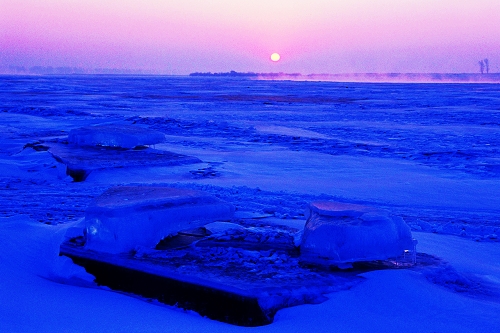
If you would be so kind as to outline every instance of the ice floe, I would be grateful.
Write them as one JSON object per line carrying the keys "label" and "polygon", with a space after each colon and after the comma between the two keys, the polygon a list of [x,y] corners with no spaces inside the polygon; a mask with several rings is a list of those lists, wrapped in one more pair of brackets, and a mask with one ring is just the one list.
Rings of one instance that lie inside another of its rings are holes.
{"label": "ice floe", "polygon": [[134,250],[137,246],[153,247],[164,237],[184,229],[200,227],[210,222],[221,221],[230,219],[234,211],[233,206],[201,191],[149,186],[124,186],[111,188],[96,199],[91,206],[87,209],[85,218],[86,244],[86,249],[112,253],[116,253]]}
{"label": "ice floe", "polygon": [[76,181],[84,181],[92,171],[116,168],[133,167],[145,167],[172,166],[188,164],[201,163],[201,160],[195,157],[150,148],[140,149],[112,149],[104,147],[81,147],[79,146],[56,143],[50,145],[49,151],[56,160],[66,165],[66,173],[72,177]]}
{"label": "ice floe", "polygon": [[306,223],[301,244],[301,262],[329,265],[335,265],[341,267],[349,267],[351,263],[361,261],[383,260],[402,255],[404,251],[413,249],[413,243],[410,228],[400,217],[394,217],[382,210],[360,205],[328,201],[312,202],[309,208],[309,217]]}

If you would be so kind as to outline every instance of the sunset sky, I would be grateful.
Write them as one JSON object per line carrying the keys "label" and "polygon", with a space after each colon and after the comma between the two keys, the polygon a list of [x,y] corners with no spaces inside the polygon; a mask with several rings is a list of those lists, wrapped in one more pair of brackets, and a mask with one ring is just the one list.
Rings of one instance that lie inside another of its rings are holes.
{"label": "sunset sky", "polygon": [[[500,0],[307,0],[209,0],[22,0],[0,0],[0,66],[65,66],[91,68],[98,67],[140,69],[166,74],[186,74],[197,71],[231,71],[326,73],[371,72],[479,72],[478,60],[489,58],[491,72],[500,72]],[[274,51],[281,55],[281,61],[272,62],[269,57]]]}

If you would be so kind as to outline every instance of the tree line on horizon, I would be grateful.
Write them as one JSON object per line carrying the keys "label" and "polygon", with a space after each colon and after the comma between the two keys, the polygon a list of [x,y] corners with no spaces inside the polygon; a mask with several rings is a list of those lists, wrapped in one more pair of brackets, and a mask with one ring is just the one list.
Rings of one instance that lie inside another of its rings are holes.
{"label": "tree line on horizon", "polygon": [[281,72],[275,73],[267,73],[245,72],[239,72],[232,70],[228,72],[198,72],[190,73],[189,76],[211,76],[234,77],[268,77],[291,76],[302,76],[302,74],[298,73],[285,73]]}

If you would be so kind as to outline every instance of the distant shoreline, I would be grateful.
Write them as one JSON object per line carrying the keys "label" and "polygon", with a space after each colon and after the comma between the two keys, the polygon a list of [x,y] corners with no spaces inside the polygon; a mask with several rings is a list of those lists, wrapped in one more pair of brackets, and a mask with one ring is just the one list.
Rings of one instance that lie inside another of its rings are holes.
{"label": "distant shoreline", "polygon": [[289,81],[317,81],[347,83],[458,83],[481,83],[500,84],[500,73],[389,73],[344,73],[330,74],[326,73],[314,74],[288,73],[279,72],[275,73],[241,72],[232,71],[228,72],[196,72],[188,74],[175,75],[140,72],[141,71],[99,70],[85,72],[79,71],[57,71],[52,69],[47,71],[42,70],[26,72],[20,71],[0,71],[0,76],[96,76],[128,76],[132,77],[137,76],[152,77],[157,76],[190,77],[231,78],[237,79],[264,80]]}
{"label": "distant shoreline", "polygon": [[355,82],[400,82],[404,83],[408,82],[421,83],[500,83],[500,73],[490,73],[486,74],[474,73],[354,73],[332,74],[312,74],[290,73],[267,73],[239,72],[231,71],[227,72],[214,73],[208,72],[205,73],[199,72],[192,73],[188,76],[201,77],[233,77],[250,78],[264,80],[286,80],[309,81]]}

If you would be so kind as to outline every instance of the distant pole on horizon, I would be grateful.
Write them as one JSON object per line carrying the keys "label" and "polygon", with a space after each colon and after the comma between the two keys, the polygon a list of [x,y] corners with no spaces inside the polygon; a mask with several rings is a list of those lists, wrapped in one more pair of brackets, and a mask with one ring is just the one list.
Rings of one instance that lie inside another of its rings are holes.
{"label": "distant pole on horizon", "polygon": [[480,73],[483,74],[484,74],[484,72],[485,64],[483,60],[480,60],[479,63],[480,69]]}
{"label": "distant pole on horizon", "polygon": [[486,72],[488,75],[489,71],[489,62],[488,58],[485,58],[484,61],[486,69]]}

